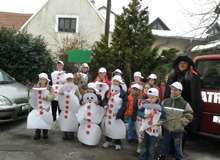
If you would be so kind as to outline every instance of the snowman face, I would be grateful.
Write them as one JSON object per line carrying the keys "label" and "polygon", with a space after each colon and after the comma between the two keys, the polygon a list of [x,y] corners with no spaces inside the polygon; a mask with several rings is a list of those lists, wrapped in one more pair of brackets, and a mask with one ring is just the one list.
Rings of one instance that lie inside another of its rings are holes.
{"label": "snowman face", "polygon": [[116,85],[111,85],[111,93],[116,93],[120,91],[120,87]]}
{"label": "snowman face", "polygon": [[83,101],[86,103],[91,103],[97,101],[97,96],[93,93],[86,93],[83,97]]}

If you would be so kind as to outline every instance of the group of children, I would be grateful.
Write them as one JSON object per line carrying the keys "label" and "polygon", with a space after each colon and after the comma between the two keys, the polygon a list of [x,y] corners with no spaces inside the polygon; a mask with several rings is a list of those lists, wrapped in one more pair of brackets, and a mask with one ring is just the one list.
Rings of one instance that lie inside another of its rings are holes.
{"label": "group of children", "polygon": [[[103,119],[100,125],[106,141],[103,145],[104,148],[109,148],[112,144],[112,139],[114,139],[115,147],[116,151],[121,149],[121,139],[125,139],[126,135],[126,131],[124,121],[124,116],[126,116],[128,120],[127,140],[129,144],[133,141],[139,142],[137,151],[141,160],[153,160],[161,127],[163,125],[163,142],[159,158],[161,160],[165,159],[165,156],[169,153],[170,147],[170,141],[174,139],[175,157],[177,159],[181,159],[183,158],[181,146],[181,136],[184,131],[184,126],[191,122],[193,117],[193,111],[189,104],[180,96],[183,89],[181,83],[175,82],[169,86],[171,90],[171,94],[169,98],[163,100],[161,89],[156,85],[157,76],[151,73],[148,77],[148,82],[144,84],[141,80],[145,77],[142,77],[140,72],[134,72],[134,82],[131,83],[128,89],[122,78],[122,73],[120,69],[117,69],[113,72],[114,76],[111,81],[108,80],[107,75],[107,70],[103,67],[98,70],[98,75],[92,83],[91,81],[91,77],[89,74],[90,82],[87,86],[87,93],[95,93],[98,99],[94,102],[103,109]],[[46,88],[50,90],[49,94],[43,99],[49,101],[53,100],[55,94],[59,96],[64,94],[60,85],[59,81],[63,77],[57,77],[57,81],[53,80],[53,88],[48,86],[49,82],[50,81],[45,73],[40,73],[39,78],[38,87]],[[82,98],[81,98],[77,86],[74,94],[78,97],[80,106],[86,105]],[[75,135],[71,132],[64,132],[63,140],[72,139]],[[70,73],[65,74],[66,82],[73,83],[73,75]],[[40,135],[39,128],[37,128],[34,139],[39,139]],[[83,73],[88,75],[88,64],[84,64],[81,66],[86,68]],[[47,131],[43,130],[43,138],[48,138]],[[61,88],[58,93],[53,92],[59,86]],[[57,64],[58,65],[64,65],[62,61],[58,61]],[[56,120],[56,114],[53,113],[53,120]],[[58,71],[57,75],[61,73]],[[87,115],[91,114],[89,111]]]}

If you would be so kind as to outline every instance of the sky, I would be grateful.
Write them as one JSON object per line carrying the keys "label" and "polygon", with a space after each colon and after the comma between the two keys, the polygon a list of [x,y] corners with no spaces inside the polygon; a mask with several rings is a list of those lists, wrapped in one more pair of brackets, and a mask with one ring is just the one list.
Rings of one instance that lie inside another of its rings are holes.
{"label": "sky", "polygon": [[[141,4],[142,4],[143,8],[148,7],[150,22],[154,21],[158,17],[170,28],[172,32],[179,35],[183,35],[194,28],[193,23],[196,23],[196,26],[203,26],[199,22],[201,18],[197,18],[193,19],[189,14],[194,13],[198,14],[202,12],[206,12],[211,10],[216,4],[218,0],[142,0]],[[0,11],[6,12],[23,13],[35,13],[47,0],[0,0]],[[112,0],[112,11],[118,14],[122,13],[122,7],[129,4],[130,0]],[[107,0],[95,0],[95,7],[99,8],[107,4]],[[207,18],[207,22],[211,23],[211,18]]]}

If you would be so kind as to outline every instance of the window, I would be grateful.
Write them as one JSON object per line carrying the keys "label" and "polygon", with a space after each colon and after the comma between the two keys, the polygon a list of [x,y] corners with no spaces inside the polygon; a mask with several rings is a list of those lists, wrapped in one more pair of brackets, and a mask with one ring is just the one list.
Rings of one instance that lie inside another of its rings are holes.
{"label": "window", "polygon": [[78,16],[62,15],[58,15],[56,16],[56,20],[55,31],[58,32],[69,32],[78,33],[78,24],[79,18]]}
{"label": "window", "polygon": [[197,70],[201,77],[200,77],[202,84],[201,82],[201,87],[204,89],[220,89],[220,60],[216,59],[212,60],[201,60],[196,63],[195,69]]}

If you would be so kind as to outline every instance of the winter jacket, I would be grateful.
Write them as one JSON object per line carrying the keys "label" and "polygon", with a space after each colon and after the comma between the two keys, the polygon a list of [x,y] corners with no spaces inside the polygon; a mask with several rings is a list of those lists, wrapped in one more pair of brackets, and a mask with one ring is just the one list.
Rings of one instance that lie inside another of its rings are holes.
{"label": "winter jacket", "polygon": [[[167,118],[165,110],[163,105],[158,101],[155,103],[158,104],[162,107],[161,113],[161,117],[160,115],[159,121],[164,121],[162,122],[166,121]],[[145,113],[145,108],[143,106],[138,110],[137,114],[140,118],[145,119],[144,117]],[[149,103],[151,102],[146,102]]]}
{"label": "winter jacket", "polygon": [[[165,123],[164,124],[164,128],[170,132],[173,133],[180,133],[184,132],[184,126],[185,126],[191,122],[193,118],[193,111],[191,107],[187,101],[186,102],[180,94],[178,97],[172,97],[164,99],[165,100],[161,103],[165,106],[165,110],[167,115],[167,120],[169,120]],[[179,118],[176,118],[177,117]]]}
{"label": "winter jacket", "polygon": [[133,112],[133,107],[135,103],[136,99],[138,99],[142,96],[142,92],[139,93],[139,95],[136,95],[138,96],[134,98],[134,96],[132,92],[131,92],[129,96],[128,97],[128,106],[126,111],[124,115],[128,116],[132,116]]}
{"label": "winter jacket", "polygon": [[134,82],[136,81],[132,82],[131,82],[129,87],[127,91],[129,95],[131,91],[131,86],[135,84],[138,84],[142,86],[143,87],[145,83],[140,81],[138,82]]}
{"label": "winter jacket", "polygon": [[137,112],[139,108],[138,106],[140,106],[146,103],[146,102],[150,102],[147,100],[149,98],[143,94],[140,98],[136,99],[136,100],[133,107],[132,122],[135,122],[136,121],[137,113]]}
{"label": "winter jacket", "polygon": [[99,76],[100,78],[99,74],[93,82],[95,83],[97,81],[98,82],[102,82],[108,84],[108,85],[110,89],[111,83],[108,79],[106,75],[105,77],[105,80],[100,80]]}
{"label": "winter jacket", "polygon": [[[177,81],[180,80],[179,82],[182,84],[183,88],[183,90],[181,95],[185,101],[186,100],[189,103],[192,108],[194,112],[194,119],[192,122],[192,131],[200,130],[202,127],[202,101],[201,92],[200,79],[196,72],[192,71],[192,76],[190,80],[186,80],[185,77],[185,72],[181,72],[177,70],[172,74],[169,75],[168,82],[167,81],[164,97],[164,99],[170,97],[171,90],[170,86],[172,83]],[[181,80],[180,81],[181,77],[182,75],[183,79]]]}
{"label": "winter jacket", "polygon": [[[116,115],[117,120],[118,119],[122,119],[123,121],[124,117],[124,114],[126,111],[128,103],[128,98],[127,93],[123,90],[121,86],[120,85],[120,89],[121,89],[119,97],[122,99],[122,105],[118,111]],[[109,90],[107,90],[104,96],[103,102],[103,106],[108,105],[108,101],[109,99],[107,97]]]}

